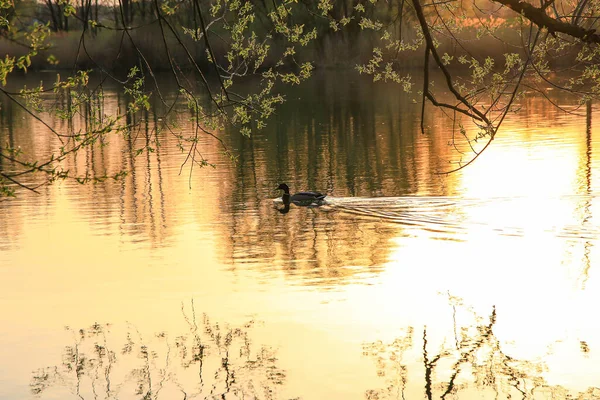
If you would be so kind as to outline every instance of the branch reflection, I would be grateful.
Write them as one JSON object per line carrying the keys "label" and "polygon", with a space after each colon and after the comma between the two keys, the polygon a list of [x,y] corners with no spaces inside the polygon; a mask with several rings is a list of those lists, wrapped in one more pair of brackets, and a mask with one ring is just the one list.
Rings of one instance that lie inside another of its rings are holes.
{"label": "branch reflection", "polygon": [[[495,306],[485,320],[463,304],[461,299],[449,296],[453,312],[455,339],[453,343],[442,341],[436,351],[432,343],[439,341],[436,330],[423,327],[422,336],[412,327],[408,327],[403,334],[387,345],[380,341],[363,345],[363,354],[374,359],[378,376],[386,380],[384,388],[368,390],[365,394],[365,399],[401,399],[412,398],[418,390],[428,399],[464,398],[473,394],[482,399],[513,398],[527,399],[532,398],[597,398],[600,388],[592,386],[583,392],[577,393],[558,385],[552,385],[543,377],[548,368],[543,361],[520,360],[507,354],[495,332],[498,315]],[[467,312],[474,321],[472,325],[456,326],[456,317],[457,307],[461,313]],[[423,353],[420,359],[422,371],[414,371],[418,363],[410,359],[419,352]],[[590,351],[586,341],[580,341],[580,351],[585,354]],[[420,391],[414,382],[415,376],[424,377]]]}
{"label": "branch reflection", "polygon": [[30,386],[32,394],[37,396],[46,392],[67,391],[81,399],[152,398],[210,398],[235,399],[240,398],[271,399],[277,397],[277,387],[284,383],[286,376],[284,371],[277,367],[277,358],[275,352],[267,346],[257,346],[252,343],[250,334],[255,321],[250,321],[241,327],[233,328],[210,321],[206,314],[198,319],[193,302],[188,310],[181,309],[189,331],[172,337],[163,332],[146,339],[135,326],[130,325],[124,334],[126,340],[116,338],[109,324],[94,324],[86,329],[66,328],[73,334],[73,343],[64,348],[62,363],[35,371]]}

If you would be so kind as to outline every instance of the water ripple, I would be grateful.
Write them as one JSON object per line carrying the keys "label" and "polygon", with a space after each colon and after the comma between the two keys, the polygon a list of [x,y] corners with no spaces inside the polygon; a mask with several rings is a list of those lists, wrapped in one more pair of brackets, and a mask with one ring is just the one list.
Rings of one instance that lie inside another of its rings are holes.
{"label": "water ripple", "polygon": [[[376,198],[362,197],[327,197],[327,201],[319,208],[328,212],[341,212],[354,215],[360,218],[374,219],[445,235],[454,240],[462,240],[463,236],[471,232],[487,232],[510,237],[523,237],[529,232],[543,232],[552,234],[556,237],[571,240],[597,240],[600,236],[600,229],[587,222],[585,215],[565,215],[560,224],[549,225],[550,219],[546,217],[548,213],[556,213],[561,204],[583,203],[588,204],[598,199],[593,196],[576,196],[570,195],[543,200],[553,202],[545,211],[543,202],[538,199],[527,197],[516,197],[476,198],[414,196],[398,197],[380,197]],[[275,203],[279,204],[280,200],[275,199]]]}

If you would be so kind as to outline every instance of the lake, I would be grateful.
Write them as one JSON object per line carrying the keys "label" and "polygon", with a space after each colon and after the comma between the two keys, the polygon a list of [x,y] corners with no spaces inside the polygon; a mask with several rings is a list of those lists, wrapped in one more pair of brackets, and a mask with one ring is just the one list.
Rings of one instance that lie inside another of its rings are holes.
{"label": "lake", "polygon": [[[82,185],[68,180],[41,187],[38,194],[19,191],[16,198],[0,200],[0,399],[137,398],[301,399],[529,398],[600,397],[600,330],[596,314],[600,300],[599,253],[600,225],[600,145],[597,107],[579,107],[572,98],[550,91],[550,99],[564,109],[557,109],[538,93],[527,94],[518,114],[510,114],[491,146],[472,165],[452,174],[440,174],[473,154],[462,154],[451,144],[457,128],[430,105],[425,118],[426,134],[421,134],[419,93],[406,94],[396,85],[374,82],[350,72],[319,72],[310,82],[286,90],[286,100],[264,129],[247,139],[233,129],[216,133],[239,159],[233,164],[215,139],[201,134],[197,150],[216,168],[182,166],[187,154],[176,147],[176,138],[149,115],[129,138],[116,135],[66,160],[64,166],[80,175],[98,176],[125,168],[131,172],[122,180]],[[0,113],[0,143],[25,149],[38,158],[50,155],[61,144],[21,109],[2,98]],[[284,181],[295,191],[314,190],[328,194],[323,206],[281,208],[277,186]],[[105,88],[105,114],[125,105],[121,92]],[[175,110],[182,131],[191,131],[183,104]],[[148,144],[155,151],[135,153]]]}

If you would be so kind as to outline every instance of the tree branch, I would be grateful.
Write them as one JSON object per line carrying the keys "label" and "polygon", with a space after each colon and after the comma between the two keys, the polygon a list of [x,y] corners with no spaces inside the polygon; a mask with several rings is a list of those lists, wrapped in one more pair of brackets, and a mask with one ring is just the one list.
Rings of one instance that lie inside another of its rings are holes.
{"label": "tree branch", "polygon": [[[445,78],[447,87],[459,102],[469,109],[465,110],[458,107],[449,107],[455,110],[469,116],[474,119],[483,122],[487,125],[490,125],[489,121],[485,115],[471,104],[463,95],[459,93],[454,86],[452,80],[452,76],[444,64],[436,50],[435,45],[421,6],[420,4],[420,0],[412,0],[413,5],[419,21],[426,44],[426,52],[428,47],[428,49],[435,62],[442,72]],[[435,103],[432,94],[428,90],[423,94],[431,100],[434,105],[440,105]]]}
{"label": "tree branch", "polygon": [[588,43],[600,43],[600,35],[596,33],[596,29],[586,29],[582,27],[555,19],[549,16],[545,12],[545,7],[538,8],[524,1],[514,0],[493,0],[520,14],[540,28],[547,28],[549,32],[553,34],[558,33],[562,33],[581,40]]}

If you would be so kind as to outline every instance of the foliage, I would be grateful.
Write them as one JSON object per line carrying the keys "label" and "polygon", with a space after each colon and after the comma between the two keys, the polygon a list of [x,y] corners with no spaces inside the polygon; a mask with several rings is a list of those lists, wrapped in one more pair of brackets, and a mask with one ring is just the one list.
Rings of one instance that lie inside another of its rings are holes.
{"label": "foliage", "polygon": [[[410,75],[402,76],[402,62],[407,52],[417,50],[423,54],[422,113],[426,113],[426,103],[445,110],[457,129],[451,145],[465,157],[445,172],[453,172],[469,165],[490,145],[506,117],[520,110],[520,100],[530,90],[544,94],[550,90],[563,90],[579,95],[582,104],[597,96],[600,89],[598,69],[598,46],[600,35],[595,33],[598,5],[585,1],[548,1],[537,7],[532,3],[509,0],[486,0],[471,3],[438,1],[427,3],[418,0],[398,3],[395,11],[400,19],[415,15],[420,29],[414,35],[375,20],[366,20],[362,25],[364,29],[374,29],[381,32],[382,46],[374,48],[372,60],[357,67],[359,72],[372,75],[374,79],[397,82],[406,90],[410,89]],[[469,78],[455,77],[454,70],[470,70]],[[431,77],[429,65],[435,65],[442,76]],[[421,129],[424,134],[427,130],[422,118]],[[500,48],[504,51],[494,53],[490,48]]]}
{"label": "foliage", "polygon": [[[186,156],[182,166],[192,172],[195,167],[213,165],[198,148],[198,135],[210,135],[221,144],[223,151],[235,160],[222,137],[223,128],[231,124],[246,137],[265,127],[277,106],[286,100],[281,92],[284,85],[296,85],[311,77],[317,56],[313,49],[324,51],[329,40],[345,42],[351,54],[364,37],[371,46],[372,58],[356,65],[358,72],[400,85],[401,91],[414,91],[414,75],[402,69],[419,55],[423,64],[422,113],[427,112],[427,103],[445,110],[458,130],[451,144],[465,157],[446,173],[468,166],[490,145],[506,117],[519,110],[519,101],[529,89],[544,92],[550,88],[579,93],[582,104],[600,94],[600,73],[597,62],[600,37],[595,31],[598,9],[596,1],[548,1],[539,6],[514,0],[482,0],[477,2],[352,0],[323,0],[316,2],[289,0],[270,2],[258,0],[160,0],[120,1],[113,6],[95,1],[47,0],[45,4],[13,0],[0,0],[0,43],[18,45],[22,53],[11,52],[0,60],[0,94],[26,111],[61,143],[47,160],[28,160],[30,149],[15,149],[3,144],[0,153],[0,194],[14,196],[16,187],[33,190],[52,181],[65,179],[86,182],[123,177],[128,171],[101,177],[78,175],[61,167],[65,159],[116,134],[128,137],[150,112],[177,138],[179,148]],[[52,46],[77,29],[69,77],[32,88],[8,89],[13,75],[28,72],[33,65],[64,66],[66,49]],[[105,115],[103,84],[118,84],[128,100],[128,106],[110,115]],[[154,71],[166,68],[177,84],[179,96],[167,99],[162,93]],[[194,130],[184,133],[170,117],[179,104],[186,103]],[[113,40],[119,47],[112,53],[89,53],[96,40]],[[251,76],[257,82],[249,92],[242,84]],[[469,69],[469,78],[457,78],[453,71]],[[431,77],[430,64],[435,65],[442,77]],[[569,70],[569,77],[555,73],[562,68]],[[139,154],[154,149],[145,145]],[[56,121],[67,121],[67,129],[60,125]],[[428,131],[422,118],[421,131]],[[151,106],[159,103],[163,112]],[[151,48],[144,41],[150,36]],[[490,51],[499,46],[503,51]]]}
{"label": "foliage", "polygon": [[[222,143],[224,151],[232,157],[219,134],[228,123],[236,126],[246,137],[266,126],[267,120],[284,98],[277,90],[277,84],[297,84],[310,77],[313,68],[310,62],[298,63],[295,57],[295,48],[305,46],[316,37],[315,29],[308,30],[293,21],[292,14],[298,6],[295,1],[287,1],[267,13],[270,26],[267,31],[258,20],[255,8],[250,1],[216,1],[206,3],[194,0],[187,2],[153,2],[152,17],[147,17],[147,23],[158,27],[162,41],[161,48],[179,90],[179,97],[168,101],[162,94],[154,73],[155,65],[150,64],[133,34],[140,27],[131,27],[132,15],[125,16],[124,3],[119,7],[122,15],[111,24],[98,19],[92,20],[91,2],[79,9],[67,1],[61,2],[64,17],[77,18],[83,25],[77,54],[89,56],[95,67],[94,71],[80,69],[75,65],[71,76],[64,80],[59,77],[47,90],[42,82],[38,87],[11,91],[0,87],[0,92],[25,110],[60,141],[60,149],[47,160],[28,161],[25,157],[28,149],[5,148],[0,155],[11,167],[0,171],[2,194],[14,195],[11,183],[35,191],[39,186],[58,179],[71,179],[82,182],[122,177],[127,171],[121,171],[115,175],[96,178],[77,176],[61,167],[61,162],[82,149],[93,145],[114,134],[129,135],[150,109],[151,98],[156,98],[166,111],[157,117],[165,123],[163,129],[171,131],[178,139],[180,149],[188,155],[183,165],[189,165],[190,173],[194,167],[210,165],[197,148],[199,134],[209,134]],[[28,51],[20,57],[7,55],[0,65],[0,80],[4,83],[18,70],[27,72],[32,60],[49,42],[50,22],[43,24],[36,22],[25,31],[6,30],[5,37],[26,42]],[[100,29],[116,32],[122,36],[120,53],[128,45],[136,56],[125,78],[121,78],[118,70],[109,70],[104,60],[96,60],[86,53],[87,44]],[[123,86],[123,92],[128,99],[128,106],[114,115],[104,115],[102,86],[107,79]],[[195,130],[190,134],[179,133],[169,117],[178,102],[186,102]],[[249,94],[241,94],[235,91],[238,81],[247,76],[259,78],[257,89]],[[22,183],[25,175],[44,174],[46,179],[33,185]],[[203,47],[204,60],[193,57],[189,39],[194,47]],[[226,41],[219,54],[213,49],[212,42],[220,39]],[[193,16],[179,29],[180,20],[190,8]],[[68,132],[56,128],[56,120],[68,121]],[[183,60],[176,60],[172,55],[174,49],[186,55]],[[3,20],[4,28],[15,28],[6,16]],[[13,5],[3,0],[1,9],[14,9]],[[61,101],[53,102],[51,92]],[[153,151],[149,146],[139,151]],[[274,61],[267,65],[267,58]],[[52,54],[52,62],[58,62]]]}

